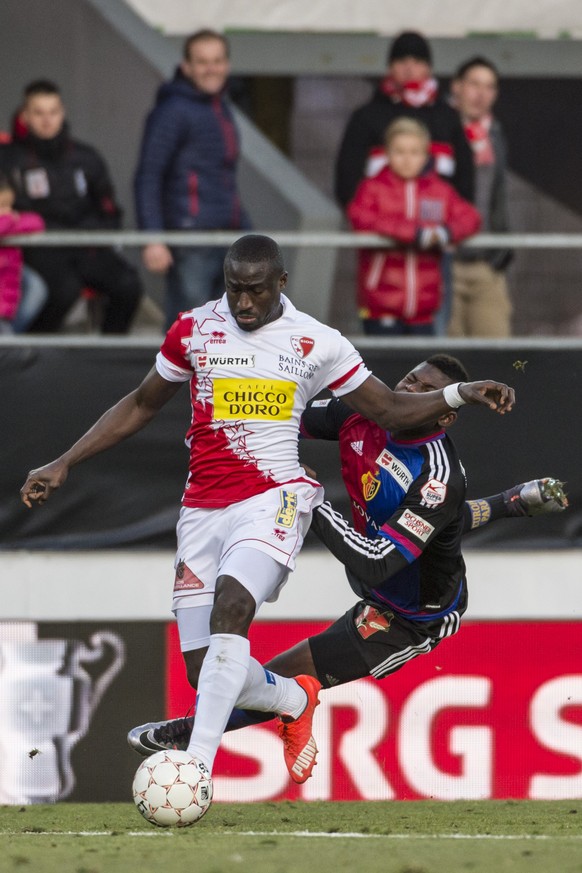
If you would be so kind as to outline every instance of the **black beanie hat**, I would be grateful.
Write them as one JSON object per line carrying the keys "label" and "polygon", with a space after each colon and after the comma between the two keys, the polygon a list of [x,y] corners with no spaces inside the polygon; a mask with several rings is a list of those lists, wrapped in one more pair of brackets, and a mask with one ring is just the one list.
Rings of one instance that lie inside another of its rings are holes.
{"label": "black beanie hat", "polygon": [[408,57],[412,57],[416,59],[424,61],[431,65],[432,61],[431,49],[426,39],[419,33],[412,31],[405,31],[396,37],[391,45],[388,57],[388,63]]}

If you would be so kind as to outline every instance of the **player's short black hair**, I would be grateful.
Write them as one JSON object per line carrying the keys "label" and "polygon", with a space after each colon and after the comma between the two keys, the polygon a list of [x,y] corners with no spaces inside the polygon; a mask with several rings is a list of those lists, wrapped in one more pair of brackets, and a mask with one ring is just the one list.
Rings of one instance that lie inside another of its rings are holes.
{"label": "player's short black hair", "polygon": [[426,359],[426,363],[439,369],[443,374],[447,376],[455,382],[466,382],[471,380],[468,372],[460,360],[448,354],[440,353],[432,356]]}
{"label": "player's short black hair", "polygon": [[53,81],[46,79],[39,79],[31,82],[24,88],[24,100],[39,95],[56,95],[60,96],[60,89]]}
{"label": "player's short black hair", "polygon": [[273,272],[283,273],[285,269],[282,253],[278,244],[270,237],[258,234],[249,234],[240,238],[231,245],[225,256],[225,262],[270,263]]}
{"label": "player's short black hair", "polygon": [[484,67],[490,70],[495,75],[496,81],[499,81],[499,72],[495,64],[484,56],[476,55],[463,62],[457,69],[453,77],[455,80],[463,79],[470,70],[476,67]]}
{"label": "player's short black hair", "polygon": [[230,55],[230,47],[228,39],[222,34],[214,30],[208,28],[204,28],[192,33],[184,40],[182,53],[185,61],[190,61],[190,50],[192,45],[198,42],[212,40],[218,40],[223,44],[227,59]]}

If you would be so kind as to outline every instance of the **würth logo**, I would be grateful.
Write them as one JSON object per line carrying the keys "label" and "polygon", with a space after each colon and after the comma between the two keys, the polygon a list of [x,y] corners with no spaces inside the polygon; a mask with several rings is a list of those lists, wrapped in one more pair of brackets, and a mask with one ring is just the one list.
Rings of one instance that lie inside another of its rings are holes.
{"label": "w\u00fcrth logo", "polygon": [[314,340],[311,338],[303,336],[302,337],[296,336],[292,336],[290,339],[291,346],[296,355],[302,359],[308,357],[314,346]]}
{"label": "w\u00fcrth logo", "polygon": [[251,368],[255,366],[255,355],[238,355],[214,354],[210,353],[208,354],[200,354],[196,355],[196,365],[198,369],[205,369],[215,367],[246,367]]}

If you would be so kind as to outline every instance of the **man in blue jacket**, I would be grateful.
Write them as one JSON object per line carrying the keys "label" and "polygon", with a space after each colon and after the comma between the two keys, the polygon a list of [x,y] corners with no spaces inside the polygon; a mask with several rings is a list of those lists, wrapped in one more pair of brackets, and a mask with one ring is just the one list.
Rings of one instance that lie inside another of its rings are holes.
{"label": "man in blue jacket", "polygon": [[[183,59],[172,80],[162,85],[158,92],[155,106],[147,117],[135,182],[136,209],[139,228],[146,230],[187,230],[246,229],[251,225],[241,205],[236,183],[236,172],[239,155],[239,138],[226,94],[226,84],[230,69],[228,41],[220,34],[211,30],[200,30],[188,37],[184,43]],[[167,274],[166,321],[170,326],[180,311],[188,310],[222,294],[224,250],[218,247],[170,248],[162,244],[150,244],[143,251],[144,262],[149,271]]]}

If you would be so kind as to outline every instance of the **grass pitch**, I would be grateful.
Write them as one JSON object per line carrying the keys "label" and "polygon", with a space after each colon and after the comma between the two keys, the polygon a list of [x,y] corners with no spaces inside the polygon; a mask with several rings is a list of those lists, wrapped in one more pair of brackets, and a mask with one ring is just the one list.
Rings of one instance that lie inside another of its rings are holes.
{"label": "grass pitch", "polygon": [[498,801],[442,803],[425,801],[407,802],[219,804],[215,803],[202,821],[187,829],[156,829],[141,818],[132,804],[59,804],[54,806],[0,807],[0,872],[31,870],[40,873],[169,873],[190,869],[198,873],[307,873],[334,873],[345,870],[367,873],[478,873],[548,873],[582,873],[582,801]]}

